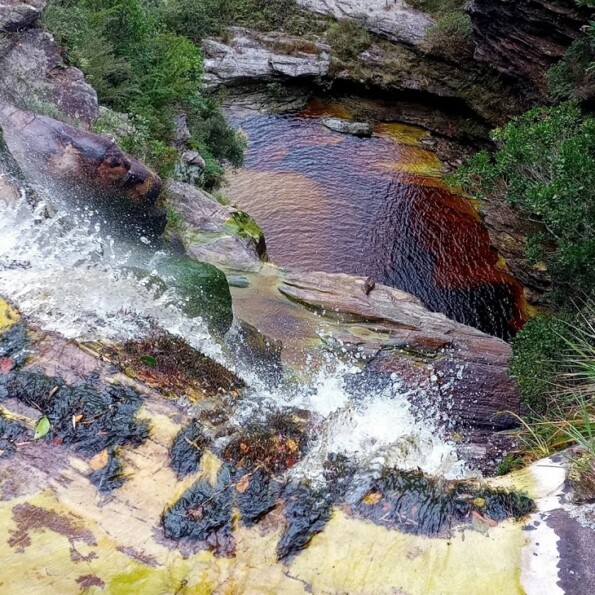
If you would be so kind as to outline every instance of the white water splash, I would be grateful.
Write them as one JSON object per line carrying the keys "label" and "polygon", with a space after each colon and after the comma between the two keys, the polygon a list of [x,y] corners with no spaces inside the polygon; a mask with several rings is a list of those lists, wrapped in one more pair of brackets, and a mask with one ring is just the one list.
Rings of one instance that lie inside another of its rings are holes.
{"label": "white water splash", "polygon": [[[21,311],[44,328],[78,340],[116,341],[139,337],[147,330],[149,318],[159,327],[184,338],[193,346],[220,361],[224,361],[222,347],[211,339],[201,320],[187,318],[176,305],[174,297],[167,292],[157,298],[148,283],[127,271],[141,260],[144,267],[151,266],[157,257],[141,246],[126,245],[102,233],[100,226],[93,224],[85,213],[43,217],[43,205],[34,210],[23,200],[18,205],[5,203],[0,196],[0,294],[12,300]],[[311,412],[316,436],[313,449],[291,472],[296,476],[322,482],[323,463],[329,454],[343,454],[356,461],[364,473],[377,473],[379,468],[392,467],[405,470],[417,469],[449,478],[460,478],[470,474],[465,463],[457,458],[455,445],[442,439],[433,419],[416,420],[406,395],[397,381],[383,391],[370,389],[366,394],[354,395],[347,390],[346,378],[359,370],[354,366],[340,362],[338,358],[329,354],[326,365],[312,374],[312,381],[273,388],[255,372],[242,374],[249,385],[236,415],[238,423],[264,416],[268,411],[292,408],[304,409]]]}

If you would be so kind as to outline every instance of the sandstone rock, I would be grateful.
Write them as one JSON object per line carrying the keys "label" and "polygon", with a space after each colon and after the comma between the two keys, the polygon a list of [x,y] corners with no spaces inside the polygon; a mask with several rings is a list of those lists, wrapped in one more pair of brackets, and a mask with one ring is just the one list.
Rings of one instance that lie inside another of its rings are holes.
{"label": "sandstone rock", "polygon": [[485,443],[491,432],[512,427],[515,422],[509,415],[499,415],[502,411],[519,412],[519,395],[507,372],[511,350],[509,345],[501,340],[427,310],[418,299],[404,292],[375,283],[369,279],[341,274],[317,273],[294,273],[286,276],[279,290],[291,299],[320,311],[327,316],[338,317],[347,328],[339,340],[358,347],[371,357],[364,374],[356,377],[356,382],[366,385],[381,384],[396,374],[406,388],[419,395],[424,407],[434,407],[441,411],[450,427],[462,430],[469,441]]}
{"label": "sandstone rock", "polygon": [[546,91],[546,73],[549,67],[559,60],[570,45],[580,34],[580,30],[589,20],[594,11],[584,8],[579,8],[574,0],[530,0],[519,2],[508,0],[474,0],[469,6],[468,12],[471,16],[476,47],[475,59],[485,62],[506,74],[519,78],[532,84],[537,92],[544,95]]}
{"label": "sandstone rock", "polygon": [[321,121],[325,127],[329,129],[340,133],[363,137],[370,137],[373,132],[373,125],[366,122],[353,122],[337,118],[325,118]]}
{"label": "sandstone rock", "polygon": [[242,28],[232,28],[230,32],[233,36],[230,42],[226,43],[212,39],[203,41],[205,79],[208,85],[215,86],[222,84],[235,85],[253,82],[267,82],[277,79],[313,78],[327,75],[329,67],[329,57],[326,46],[313,44],[305,52],[303,39],[276,32],[268,34],[262,34]]}
{"label": "sandstone rock", "polygon": [[47,0],[0,0],[0,31],[14,31],[28,27],[36,21],[44,10]]}
{"label": "sandstone rock", "polygon": [[0,104],[0,125],[7,148],[22,171],[29,180],[48,190],[75,202],[86,200],[98,208],[107,209],[113,218],[118,213],[139,222],[157,232],[161,232],[165,221],[164,213],[157,203],[162,187],[161,179],[137,160],[127,155],[107,137],[80,130],[48,117],[15,108],[7,104]]}
{"label": "sandstone rock", "polygon": [[298,0],[298,4],[315,13],[341,18],[359,21],[367,28],[373,32],[386,37],[392,41],[401,42],[408,44],[418,44],[422,41],[427,30],[434,25],[434,21],[427,15],[408,6],[404,0]]}
{"label": "sandstone rock", "polygon": [[11,37],[8,49],[3,52],[0,58],[0,97],[20,107],[34,111],[55,114],[62,119],[69,119],[87,128],[98,118],[99,114],[97,95],[94,89],[86,83],[82,72],[74,67],[66,67],[59,47],[49,33],[36,29],[31,29],[22,34]]}
{"label": "sandstone rock", "polygon": [[182,217],[182,225],[176,231],[188,254],[198,260],[210,262],[233,269],[245,271],[258,271],[262,264],[261,257],[265,256],[264,238],[242,237],[234,222],[234,215],[241,212],[230,206],[222,205],[205,192],[194,186],[179,182],[171,182],[168,187],[169,205]]}

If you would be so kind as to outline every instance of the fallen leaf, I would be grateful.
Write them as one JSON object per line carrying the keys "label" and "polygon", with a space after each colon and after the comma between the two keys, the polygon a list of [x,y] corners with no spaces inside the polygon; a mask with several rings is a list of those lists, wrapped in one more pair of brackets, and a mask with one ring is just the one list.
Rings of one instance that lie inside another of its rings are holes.
{"label": "fallen leaf", "polygon": [[77,414],[79,415],[73,415],[72,417],[72,421],[73,429],[76,429],[76,425],[82,420],[83,416],[82,414]]}
{"label": "fallen leaf", "polygon": [[53,397],[58,391],[60,387],[59,386],[55,386],[50,390],[49,395],[49,397]]}
{"label": "fallen leaf", "polygon": [[144,355],[140,357],[140,361],[144,364],[152,367],[156,367],[158,363],[156,358],[152,356],[148,355]]}
{"label": "fallen leaf", "polygon": [[7,357],[2,357],[4,358],[0,358],[0,374],[6,374],[12,370],[14,366],[14,362],[11,358]]}
{"label": "fallen leaf", "polygon": [[368,494],[363,498],[363,503],[367,504],[368,505],[374,505],[378,503],[382,498],[382,494],[378,492],[372,492]]}
{"label": "fallen leaf", "polygon": [[39,439],[47,435],[51,428],[50,420],[45,416],[38,421],[35,429],[34,440]]}
{"label": "fallen leaf", "polygon": [[473,518],[484,523],[490,527],[496,527],[498,524],[498,522],[492,519],[483,516],[479,513],[476,511],[472,511],[471,514]]}
{"label": "fallen leaf", "polygon": [[485,508],[486,504],[486,500],[484,498],[478,497],[473,500],[473,505],[477,507],[478,508]]}
{"label": "fallen leaf", "polygon": [[105,467],[108,463],[109,457],[107,449],[103,449],[103,450],[94,456],[89,460],[89,465],[92,470],[96,471],[101,469]]}
{"label": "fallen leaf", "polygon": [[248,488],[249,486],[249,477],[248,475],[244,475],[235,485],[236,491],[243,494]]}

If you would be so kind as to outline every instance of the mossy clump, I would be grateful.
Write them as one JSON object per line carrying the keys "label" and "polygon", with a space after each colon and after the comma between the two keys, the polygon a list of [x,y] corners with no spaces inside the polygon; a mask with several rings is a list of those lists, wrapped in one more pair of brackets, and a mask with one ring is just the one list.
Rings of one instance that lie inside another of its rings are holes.
{"label": "mossy clump", "polygon": [[198,470],[205,448],[208,444],[208,440],[203,431],[195,420],[179,432],[174,441],[170,450],[170,464],[179,479]]}
{"label": "mossy clump", "polygon": [[308,441],[305,420],[289,413],[277,413],[269,416],[262,422],[254,423],[230,441],[223,452],[224,459],[233,462],[237,467],[252,470],[258,467],[263,468],[272,473],[281,473],[292,467],[302,456],[305,451]]}
{"label": "mossy clump", "polygon": [[30,429],[22,422],[15,420],[9,418],[0,413],[0,458],[7,458],[15,454],[17,450],[17,443],[26,440],[31,434]]}
{"label": "mossy clump", "polygon": [[226,368],[193,348],[184,340],[169,333],[155,329],[148,337],[138,341],[129,341],[106,352],[120,367],[146,384],[174,396],[184,394],[194,400],[241,389],[244,385],[242,380]]}
{"label": "mossy clump", "polygon": [[314,536],[323,531],[332,515],[332,501],[328,494],[321,490],[317,490],[305,484],[289,484],[284,491],[283,498],[285,509],[286,528],[277,546],[276,552],[278,560],[286,560],[290,559],[306,547]]}
{"label": "mossy clump", "polygon": [[137,420],[136,416],[143,403],[142,397],[130,388],[119,386],[108,386],[98,389],[90,385],[68,386],[59,378],[46,376],[40,373],[29,371],[18,371],[9,373],[5,383],[6,397],[18,399],[24,404],[37,410],[50,421],[50,429],[46,436],[55,444],[73,445],[74,450],[86,456],[94,456],[103,450],[122,445],[139,446],[149,437],[149,426],[147,420]]}
{"label": "mossy clump", "polygon": [[192,542],[204,542],[219,554],[229,553],[233,549],[231,533],[232,494],[229,470],[224,466],[219,473],[217,484],[211,485],[207,480],[201,480],[197,482],[190,488],[171,506],[166,509],[162,516],[162,524],[166,538],[178,541],[182,540]]}
{"label": "mossy clump", "polygon": [[523,493],[492,489],[469,482],[448,482],[427,476],[420,472],[404,472],[387,468],[371,485],[367,493],[352,505],[352,513],[382,525],[417,535],[447,536],[455,525],[471,522],[474,518],[488,526],[509,518],[520,519],[533,511],[535,506],[533,501]]}
{"label": "mossy clump", "polygon": [[157,272],[170,288],[175,289],[179,297],[179,308],[190,318],[203,318],[212,332],[218,335],[224,335],[230,328],[233,320],[232,301],[228,283],[224,273],[214,266],[206,263],[200,262],[184,256],[176,256],[163,259],[157,266]]}
{"label": "mossy clump", "polygon": [[122,462],[117,452],[117,449],[113,449],[107,453],[107,462],[103,467],[94,470],[89,474],[89,479],[101,494],[108,494],[120,487],[125,483],[127,479]]}

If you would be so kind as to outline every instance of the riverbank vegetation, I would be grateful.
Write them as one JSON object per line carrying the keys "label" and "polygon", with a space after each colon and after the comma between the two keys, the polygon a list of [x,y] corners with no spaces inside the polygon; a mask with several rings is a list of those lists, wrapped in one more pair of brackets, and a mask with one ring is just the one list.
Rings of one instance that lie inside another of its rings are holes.
{"label": "riverbank vegetation", "polygon": [[[190,136],[188,147],[197,149],[206,161],[205,184],[210,187],[218,186],[222,178],[222,162],[228,161],[236,165],[241,163],[243,155],[243,140],[228,127],[215,99],[203,93],[201,52],[194,41],[177,31],[162,3],[145,0],[50,0],[44,15],[44,24],[66,50],[66,59],[84,71],[88,81],[96,90],[101,104],[129,116],[133,132],[123,142],[124,147],[166,176],[172,173],[176,160],[171,147],[175,138],[175,116],[185,114]],[[196,5],[207,6],[211,0],[202,1]],[[205,21],[204,31],[214,26]],[[174,11],[177,4],[173,2],[169,8]]]}
{"label": "riverbank vegetation", "polygon": [[[539,223],[541,231],[528,239],[526,262],[548,272],[553,286],[547,296],[547,312],[529,321],[514,341],[511,374],[517,381],[524,404],[523,457],[538,458],[574,444],[581,446],[581,459],[593,472],[595,457],[595,267],[595,118],[592,112],[595,78],[595,24],[585,25],[584,36],[575,41],[560,62],[550,69],[548,76],[551,105],[532,109],[491,134],[496,151],[482,151],[469,160],[453,177],[466,191],[483,200],[505,202],[515,207],[521,216]],[[584,0],[578,4],[595,6],[594,0]]]}

